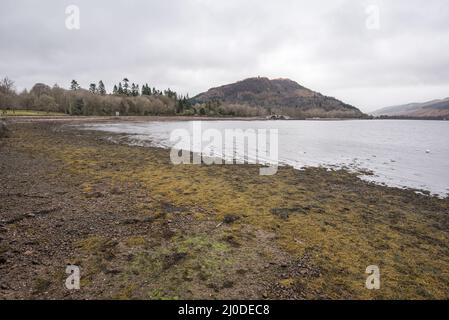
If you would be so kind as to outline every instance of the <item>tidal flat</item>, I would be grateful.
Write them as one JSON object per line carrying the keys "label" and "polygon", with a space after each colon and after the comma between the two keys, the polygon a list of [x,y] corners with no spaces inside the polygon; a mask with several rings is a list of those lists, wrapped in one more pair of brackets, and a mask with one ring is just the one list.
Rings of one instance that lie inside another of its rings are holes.
{"label": "tidal flat", "polygon": [[[170,163],[169,150],[112,143],[110,133],[80,130],[66,125],[64,121],[10,121],[10,136],[0,140],[0,298],[65,299],[449,299],[449,200],[417,193],[413,190],[387,187],[361,180],[354,172],[316,168],[297,170],[284,165],[275,176],[260,176],[258,165],[174,165]],[[81,268],[81,289],[71,291],[64,288],[65,268],[70,263]],[[371,265],[380,266],[381,284],[379,291],[365,289],[365,269]]]}

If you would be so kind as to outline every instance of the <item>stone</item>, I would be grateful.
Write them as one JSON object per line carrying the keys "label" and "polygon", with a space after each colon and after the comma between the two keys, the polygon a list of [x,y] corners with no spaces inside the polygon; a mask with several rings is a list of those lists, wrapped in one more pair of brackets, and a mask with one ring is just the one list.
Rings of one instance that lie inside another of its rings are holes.
{"label": "stone", "polygon": [[6,122],[2,120],[0,120],[0,138],[8,138],[9,136],[10,131],[6,124]]}

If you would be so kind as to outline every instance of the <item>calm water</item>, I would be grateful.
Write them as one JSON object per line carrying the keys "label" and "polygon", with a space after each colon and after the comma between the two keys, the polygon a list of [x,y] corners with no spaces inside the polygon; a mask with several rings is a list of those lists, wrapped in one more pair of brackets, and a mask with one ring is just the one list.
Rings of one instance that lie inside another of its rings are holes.
{"label": "calm water", "polygon": [[[201,123],[203,130],[210,128],[218,129],[222,131],[226,129],[278,129],[279,137],[279,163],[291,165],[298,169],[307,166],[343,167],[352,170],[371,170],[375,176],[360,176],[364,179],[397,187],[408,187],[426,190],[444,197],[449,194],[449,121],[437,121],[373,120],[353,121],[205,121]],[[88,125],[87,129],[129,134],[130,138],[137,144],[164,147],[171,147],[170,134],[174,129],[184,128],[192,132],[192,122],[177,122],[166,122],[99,124]],[[190,149],[187,145],[184,149]]]}

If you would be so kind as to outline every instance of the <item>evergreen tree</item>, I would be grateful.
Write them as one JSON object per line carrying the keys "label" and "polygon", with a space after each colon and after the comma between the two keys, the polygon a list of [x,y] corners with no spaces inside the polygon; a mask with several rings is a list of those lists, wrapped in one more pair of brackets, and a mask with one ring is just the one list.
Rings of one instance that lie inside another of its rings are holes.
{"label": "evergreen tree", "polygon": [[177,94],[174,90],[173,92],[169,87],[167,90],[164,90],[164,95],[175,100],[177,99]]}
{"label": "evergreen tree", "polygon": [[80,89],[80,86],[76,80],[72,80],[71,83],[71,87],[70,85],[71,90],[76,90]]}
{"label": "evergreen tree", "polygon": [[129,80],[126,78],[124,78],[123,81],[123,94],[128,95],[129,95]]}
{"label": "evergreen tree", "polygon": [[114,85],[113,90],[113,94],[118,94],[118,90],[117,85]]}
{"label": "evergreen tree", "polygon": [[89,87],[89,91],[94,94],[98,93],[97,92],[96,84],[95,83],[91,83]]}
{"label": "evergreen tree", "polygon": [[182,113],[186,110],[192,107],[192,106],[189,100],[184,96],[180,95],[179,99],[177,101],[177,113]]}
{"label": "evergreen tree", "polygon": [[148,84],[146,84],[142,86],[142,95],[150,95],[152,94],[151,89]]}
{"label": "evergreen tree", "polygon": [[177,107],[176,112],[180,114],[184,112],[184,108],[182,100],[178,100],[177,105]]}
{"label": "evergreen tree", "polygon": [[139,94],[139,86],[133,83],[132,82],[131,89],[131,95],[134,96],[138,96]]}
{"label": "evergreen tree", "polygon": [[124,90],[123,90],[121,82],[119,83],[118,92],[117,90],[118,94],[122,95],[123,93],[124,95]]}
{"label": "evergreen tree", "polygon": [[75,102],[74,107],[72,109],[72,115],[82,115],[84,112],[84,105],[85,107],[84,100],[81,98],[77,98]]}
{"label": "evergreen tree", "polygon": [[102,80],[100,80],[98,84],[98,93],[101,95],[106,95],[106,91],[105,86]]}

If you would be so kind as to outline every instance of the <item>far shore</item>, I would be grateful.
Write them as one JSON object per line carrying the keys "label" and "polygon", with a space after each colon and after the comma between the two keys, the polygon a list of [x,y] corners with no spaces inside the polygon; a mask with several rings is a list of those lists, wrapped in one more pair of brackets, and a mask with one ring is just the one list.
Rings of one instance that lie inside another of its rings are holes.
{"label": "far shore", "polygon": [[8,115],[6,116],[0,116],[0,119],[15,122],[67,122],[138,122],[161,121],[352,121],[357,120],[361,121],[374,120],[400,120],[431,121],[448,121],[449,119],[430,119],[408,118],[376,118],[372,119],[356,118],[315,118],[297,119],[293,118],[289,119],[280,119],[276,120],[268,119],[265,117],[218,117],[196,116],[125,116],[82,116],[60,115]]}

